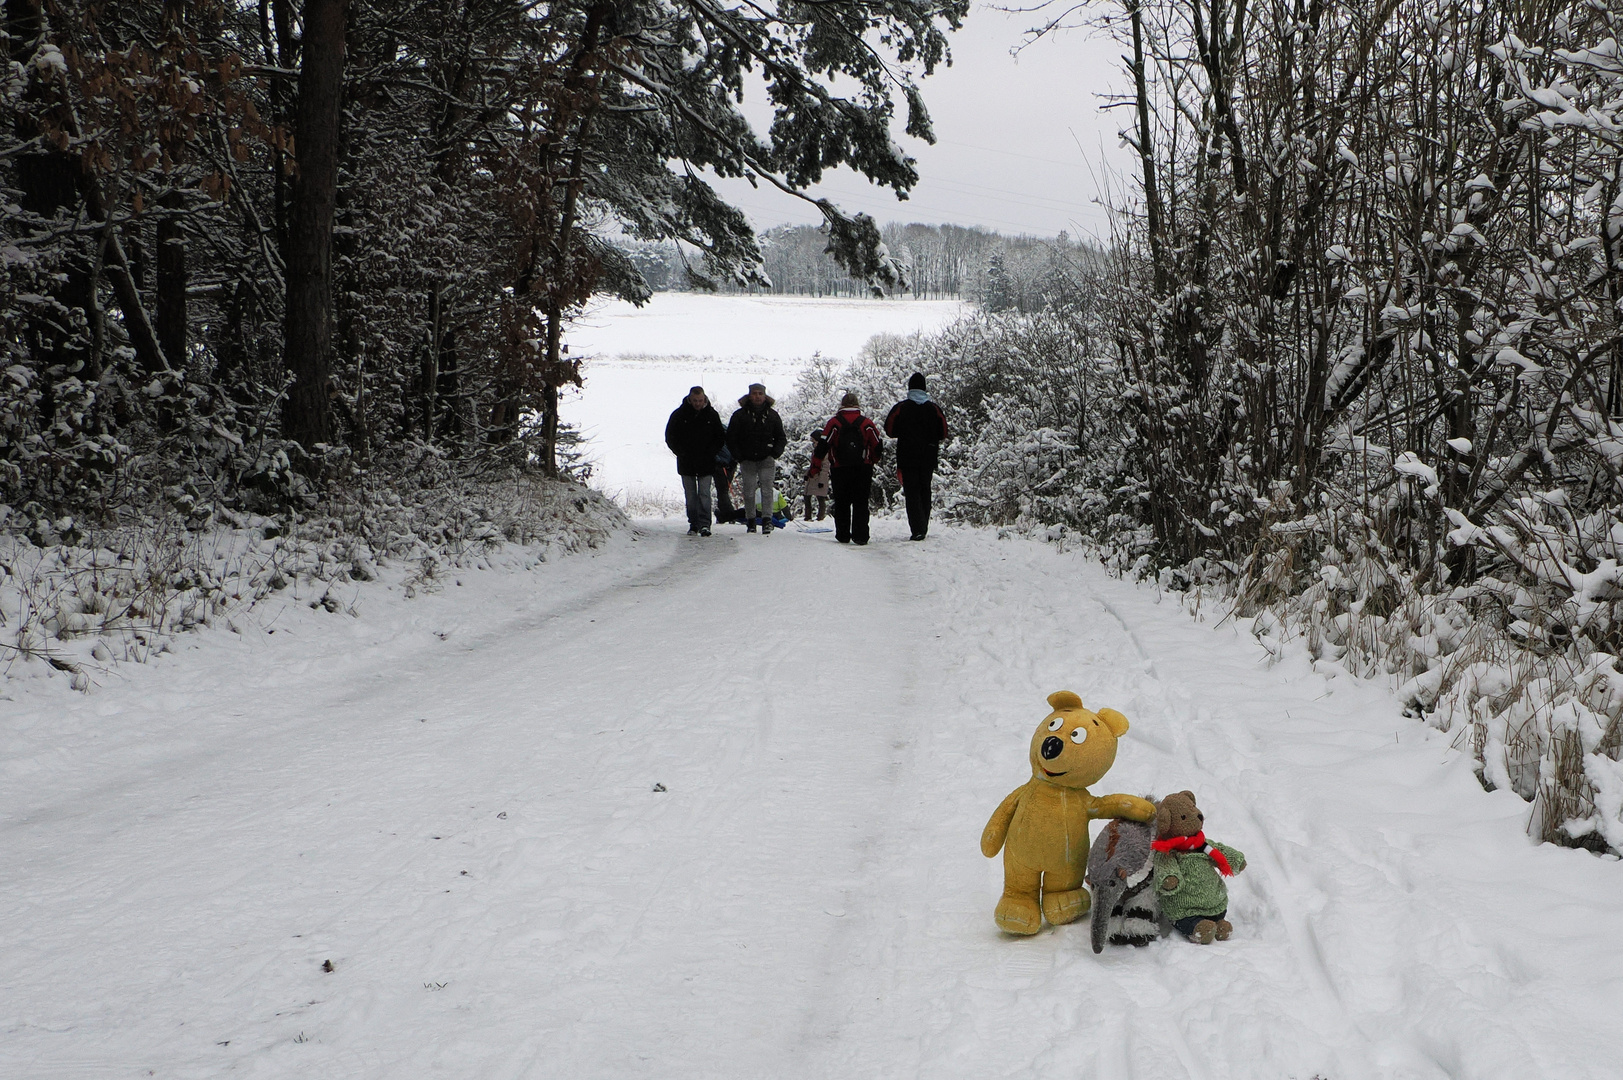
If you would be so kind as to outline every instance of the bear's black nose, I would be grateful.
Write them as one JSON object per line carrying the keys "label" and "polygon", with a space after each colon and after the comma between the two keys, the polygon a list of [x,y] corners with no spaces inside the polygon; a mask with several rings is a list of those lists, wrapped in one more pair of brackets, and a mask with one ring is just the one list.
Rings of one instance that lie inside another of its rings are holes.
{"label": "bear's black nose", "polygon": [[1048,736],[1041,745],[1040,752],[1043,759],[1052,760],[1060,755],[1063,751],[1063,741],[1056,736]]}

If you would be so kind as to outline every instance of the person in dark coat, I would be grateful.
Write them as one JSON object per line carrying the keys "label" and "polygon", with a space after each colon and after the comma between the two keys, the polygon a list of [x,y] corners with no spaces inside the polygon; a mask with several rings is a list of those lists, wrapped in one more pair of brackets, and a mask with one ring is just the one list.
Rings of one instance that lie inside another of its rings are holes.
{"label": "person in dark coat", "polygon": [[776,461],[786,447],[787,439],[784,427],[763,384],[752,383],[746,396],[739,398],[739,408],[730,418],[726,431],[726,445],[739,466],[742,479],[741,504],[748,532],[755,532],[758,524],[763,534],[770,534],[773,526],[771,517],[775,491]]}
{"label": "person in dark coat", "polygon": [[812,459],[808,477],[815,476],[822,468],[824,451],[830,457],[836,541],[861,546],[869,542],[869,499],[874,467],[880,460],[882,445],[878,431],[870,419],[861,413],[855,392],[846,392],[842,398],[840,411],[826,423],[822,432],[824,450]]}
{"label": "person in dark coat", "polygon": [[943,411],[927,396],[925,376],[915,371],[909,379],[907,397],[892,407],[884,422],[885,434],[897,440],[896,450],[898,471],[902,484],[912,541],[922,541],[926,537],[931,509],[933,474],[938,464],[940,443],[950,436]]}
{"label": "person in dark coat", "polygon": [[712,478],[717,454],[725,445],[726,433],[718,414],[709,401],[702,386],[694,386],[678,408],[670,415],[665,432],[665,443],[676,456],[684,493],[690,535],[710,536]]}

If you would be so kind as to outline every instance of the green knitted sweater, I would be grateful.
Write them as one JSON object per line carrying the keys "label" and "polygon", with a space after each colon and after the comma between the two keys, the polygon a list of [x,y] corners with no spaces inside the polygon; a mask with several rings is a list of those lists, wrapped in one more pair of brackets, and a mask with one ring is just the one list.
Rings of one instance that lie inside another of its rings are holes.
{"label": "green knitted sweater", "polygon": [[[1208,854],[1198,852],[1156,852],[1154,856],[1154,878],[1157,896],[1163,913],[1168,920],[1174,921],[1193,916],[1216,917],[1226,911],[1228,903],[1226,886],[1220,873]],[[1241,851],[1224,844],[1211,842],[1211,846],[1223,852],[1235,874],[1244,869],[1245,859]],[[1178,878],[1177,887],[1169,891],[1163,884],[1169,875]]]}

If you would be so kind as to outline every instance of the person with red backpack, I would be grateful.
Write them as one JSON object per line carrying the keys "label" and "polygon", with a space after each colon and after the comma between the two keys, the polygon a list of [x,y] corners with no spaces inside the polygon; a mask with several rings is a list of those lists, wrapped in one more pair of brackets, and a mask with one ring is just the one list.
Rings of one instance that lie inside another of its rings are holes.
{"label": "person with red backpack", "polygon": [[869,542],[869,501],[874,467],[879,463],[882,447],[879,433],[872,421],[861,413],[855,392],[845,392],[838,413],[827,422],[822,432],[823,447],[812,460],[808,478],[816,476],[822,469],[824,453],[830,457],[836,541],[861,546]]}

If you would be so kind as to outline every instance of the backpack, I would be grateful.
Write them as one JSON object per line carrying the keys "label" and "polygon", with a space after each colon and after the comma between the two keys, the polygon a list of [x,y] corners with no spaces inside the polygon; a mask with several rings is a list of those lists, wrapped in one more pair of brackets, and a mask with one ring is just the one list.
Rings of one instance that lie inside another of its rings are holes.
{"label": "backpack", "polygon": [[834,457],[836,465],[844,466],[867,464],[867,455],[868,449],[861,420],[849,421],[842,418],[839,423],[839,430],[836,436]]}

